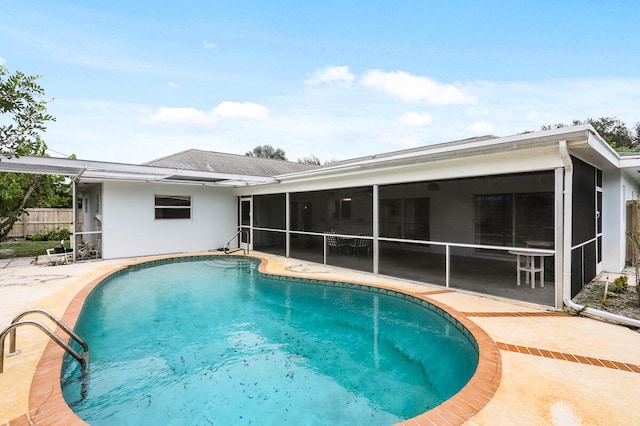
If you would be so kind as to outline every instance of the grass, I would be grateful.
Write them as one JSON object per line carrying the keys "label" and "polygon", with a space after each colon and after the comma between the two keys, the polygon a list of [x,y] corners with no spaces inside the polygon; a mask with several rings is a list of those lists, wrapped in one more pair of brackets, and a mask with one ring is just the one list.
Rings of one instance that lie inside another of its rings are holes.
{"label": "grass", "polygon": [[60,245],[60,241],[39,241],[17,240],[15,241],[8,241],[0,242],[0,259],[19,257],[34,257],[46,254],[46,249],[55,247],[55,246]]}

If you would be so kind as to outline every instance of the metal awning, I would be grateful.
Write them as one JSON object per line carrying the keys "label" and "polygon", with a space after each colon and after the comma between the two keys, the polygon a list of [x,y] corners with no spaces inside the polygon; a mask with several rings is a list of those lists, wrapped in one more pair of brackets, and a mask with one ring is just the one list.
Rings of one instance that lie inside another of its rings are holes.
{"label": "metal awning", "polygon": [[66,176],[73,180],[87,182],[120,181],[173,183],[180,184],[193,184],[211,186],[236,187],[278,182],[272,177],[190,170],[142,165],[125,164],[51,157],[25,156],[10,159],[0,155],[0,172],[7,172]]}

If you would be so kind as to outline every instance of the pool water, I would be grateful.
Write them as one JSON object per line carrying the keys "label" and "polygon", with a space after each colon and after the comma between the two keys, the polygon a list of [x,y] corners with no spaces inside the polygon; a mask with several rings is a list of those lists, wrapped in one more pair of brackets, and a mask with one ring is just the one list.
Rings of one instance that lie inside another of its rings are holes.
{"label": "pool water", "polygon": [[88,297],[75,329],[89,344],[91,358],[87,397],[81,398],[78,362],[66,357],[61,377],[64,398],[79,416],[92,425],[161,424],[191,425],[212,424],[390,424],[411,418],[438,405],[458,392],[472,377],[478,362],[477,347],[470,337],[443,316],[419,304],[390,295],[343,287],[260,277],[255,259],[217,257],[164,263],[130,269],[104,281]]}

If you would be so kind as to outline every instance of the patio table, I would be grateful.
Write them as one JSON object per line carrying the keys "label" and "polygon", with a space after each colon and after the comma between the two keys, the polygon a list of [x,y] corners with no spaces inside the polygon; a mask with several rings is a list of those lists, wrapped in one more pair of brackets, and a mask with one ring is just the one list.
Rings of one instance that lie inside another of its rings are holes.
{"label": "patio table", "polygon": [[541,253],[532,253],[531,251],[519,250],[510,250],[509,253],[517,256],[517,285],[521,286],[521,273],[525,271],[526,284],[531,284],[531,289],[535,288],[536,274],[540,273],[540,287],[544,287],[544,257],[552,255],[553,254]]}

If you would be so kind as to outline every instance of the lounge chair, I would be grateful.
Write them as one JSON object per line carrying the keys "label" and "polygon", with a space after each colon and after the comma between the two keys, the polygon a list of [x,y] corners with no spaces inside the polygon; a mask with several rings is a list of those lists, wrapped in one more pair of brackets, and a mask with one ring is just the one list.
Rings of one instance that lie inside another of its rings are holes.
{"label": "lounge chair", "polygon": [[69,259],[73,259],[73,249],[67,249],[63,239],[61,240],[60,245],[46,250],[50,265],[64,264],[68,264]]}

